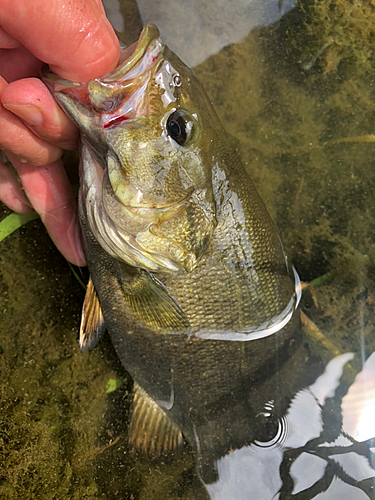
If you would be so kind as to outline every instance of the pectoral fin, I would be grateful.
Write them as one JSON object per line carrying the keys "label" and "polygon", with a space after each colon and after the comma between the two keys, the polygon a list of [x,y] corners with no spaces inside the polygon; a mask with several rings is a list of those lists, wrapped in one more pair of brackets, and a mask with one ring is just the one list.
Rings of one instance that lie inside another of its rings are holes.
{"label": "pectoral fin", "polygon": [[105,324],[99,300],[92,281],[90,277],[87,287],[83,306],[79,336],[79,345],[82,352],[84,352],[89,348],[93,348],[105,332]]}
{"label": "pectoral fin", "polygon": [[129,444],[146,455],[161,457],[172,452],[177,453],[182,449],[184,442],[182,434],[179,428],[137,383],[134,383],[134,395],[129,432]]}
{"label": "pectoral fin", "polygon": [[141,321],[147,326],[160,333],[167,334],[180,334],[189,335],[191,332],[191,327],[188,319],[176,300],[170,294],[166,288],[162,283],[149,273],[143,270],[138,270],[137,275],[133,277],[132,282],[124,283],[122,288],[125,299],[130,310],[137,320]]}

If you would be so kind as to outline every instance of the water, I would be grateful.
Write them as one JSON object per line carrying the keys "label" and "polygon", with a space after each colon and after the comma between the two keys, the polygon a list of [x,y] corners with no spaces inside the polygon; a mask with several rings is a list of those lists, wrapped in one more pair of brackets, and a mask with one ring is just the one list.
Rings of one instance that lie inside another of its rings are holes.
{"label": "water", "polygon": [[[80,354],[76,341],[83,292],[64,260],[59,256],[39,223],[32,223],[1,246],[0,313],[1,380],[0,389],[0,498],[111,498],[170,499],[206,498],[223,499],[375,499],[375,395],[374,280],[375,266],[374,179],[374,63],[372,57],[375,20],[375,8],[370,4],[341,0],[303,1],[304,8],[291,10],[277,21],[279,2],[190,3],[186,11],[183,2],[138,3],[140,14],[132,14],[127,37],[139,30],[141,22],[156,21],[166,42],[194,68],[242,157],[281,234],[285,248],[303,281],[313,283],[318,306],[307,289],[301,308],[319,329],[306,329],[291,347],[275,353],[276,372],[262,371],[251,382],[251,412],[243,418],[226,407],[220,422],[228,422],[224,446],[235,436],[238,421],[249,426],[248,441],[216,454],[217,477],[203,488],[192,457],[188,450],[178,459],[167,457],[160,461],[138,457],[127,445],[130,381],[106,338],[91,353]],[[123,12],[135,12],[132,1],[124,2]],[[110,393],[108,382],[122,384]],[[281,2],[284,13],[292,4]],[[117,30],[123,31],[117,15]]]}

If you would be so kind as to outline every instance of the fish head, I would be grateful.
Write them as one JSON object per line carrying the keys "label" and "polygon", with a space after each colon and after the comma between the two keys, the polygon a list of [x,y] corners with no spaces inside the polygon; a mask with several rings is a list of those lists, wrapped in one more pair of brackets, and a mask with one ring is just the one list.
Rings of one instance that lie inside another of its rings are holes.
{"label": "fish head", "polygon": [[212,185],[212,168],[217,118],[207,96],[189,68],[161,42],[157,27],[148,24],[142,32],[138,42],[121,51],[119,67],[107,75],[81,84],[64,80],[44,69],[44,80],[59,103],[79,127],[83,141],[81,181],[81,202],[86,208],[86,213],[92,231],[107,252],[133,265],[150,271],[173,272],[193,270],[208,247],[216,224],[216,210]]}

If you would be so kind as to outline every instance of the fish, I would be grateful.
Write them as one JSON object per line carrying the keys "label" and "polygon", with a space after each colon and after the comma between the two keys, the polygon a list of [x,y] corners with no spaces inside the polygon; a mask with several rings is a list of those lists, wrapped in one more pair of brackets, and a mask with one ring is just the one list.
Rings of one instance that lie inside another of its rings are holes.
{"label": "fish", "polygon": [[80,337],[81,350],[92,348],[107,329],[117,354],[134,381],[134,396],[128,439],[134,447],[154,455],[177,452],[187,444],[196,456],[200,477],[204,484],[212,484],[218,479],[217,460],[228,452],[250,442],[254,437],[250,416],[257,412],[253,387],[260,387],[265,402],[274,389],[269,374],[281,369],[277,357],[296,343],[299,318],[296,312],[301,294],[300,280],[284,251],[279,234],[203,88],[194,74],[162,41],[157,26],[147,24],[136,43],[122,50],[118,67],[105,76],[81,83],[61,79],[45,67],[43,79],[58,103],[79,128],[81,134],[79,212],[84,239],[84,249],[90,274],[83,310]]}

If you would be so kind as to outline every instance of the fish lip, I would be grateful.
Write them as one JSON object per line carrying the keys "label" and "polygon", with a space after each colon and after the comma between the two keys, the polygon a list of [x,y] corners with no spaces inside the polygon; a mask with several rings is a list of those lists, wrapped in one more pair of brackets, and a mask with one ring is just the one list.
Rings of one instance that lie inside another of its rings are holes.
{"label": "fish lip", "polygon": [[116,68],[112,72],[98,79],[104,83],[112,83],[117,81],[123,77],[142,59],[152,42],[160,37],[160,33],[157,27],[153,24],[147,24],[141,33],[134,50],[127,59],[126,59]]}
{"label": "fish lip", "polygon": [[[179,210],[187,203],[188,203],[193,193],[193,187],[186,192],[186,195],[178,199],[171,200],[170,202],[159,202],[154,200],[152,204],[142,204],[135,201],[134,192],[131,197],[132,203],[125,201],[118,195],[111,182],[109,177],[108,166],[107,162],[107,166],[102,170],[107,172],[106,176],[108,180],[105,189],[108,195],[116,200],[116,202],[126,209],[127,211],[137,215],[141,213],[149,214],[153,212],[158,215],[158,218],[167,219],[172,214]],[[86,146],[95,160],[95,151],[90,144],[86,140]],[[127,181],[124,181],[130,190],[138,190],[141,194],[141,190]],[[98,163],[102,168],[102,166]]]}
{"label": "fish lip", "polygon": [[172,202],[169,204],[164,204],[161,206],[155,205],[151,207],[144,206],[130,205],[126,205],[121,202],[117,197],[117,199],[127,210],[136,212],[145,211],[145,212],[156,211],[160,214],[165,214],[169,212],[175,212],[183,206],[189,201],[189,197],[185,197],[184,199],[178,202]]}
{"label": "fish lip", "polygon": [[49,65],[45,63],[41,67],[41,76],[43,81],[52,92],[56,93],[66,88],[75,87],[80,87],[82,84],[82,82],[74,82],[70,80],[65,79],[51,72]]}
{"label": "fish lip", "polygon": [[[145,192],[138,186],[129,182],[125,174],[119,182],[118,178],[113,181],[110,176],[111,164],[111,157],[108,157],[106,164],[107,168],[108,184],[106,189],[110,189],[110,194],[120,204],[126,209],[135,213],[140,212],[149,213],[154,211],[162,216],[166,213],[178,210],[190,200],[194,190],[193,188],[187,189],[183,196],[174,199],[168,200],[164,197],[160,197],[155,194]],[[117,186],[121,184],[121,189]],[[90,145],[87,146],[91,149]]]}
{"label": "fish lip", "polygon": [[[114,191],[113,191],[116,201],[129,211],[134,213],[141,212],[147,212],[156,211],[162,216],[166,214],[174,212],[178,210],[188,202],[191,196],[191,193],[187,194],[184,198],[178,201],[173,200],[169,203],[158,204],[156,203],[152,206],[139,205],[135,204],[131,205],[123,202],[121,200]],[[112,190],[114,188],[111,186]]]}
{"label": "fish lip", "polygon": [[[138,40],[135,44],[134,51],[122,62],[120,54],[120,63],[114,70],[107,74],[94,79],[89,80],[85,82],[75,82],[62,78],[51,72],[48,64],[42,64],[41,71],[42,78],[48,86],[50,88],[52,88],[53,92],[58,92],[64,89],[75,88],[85,85],[92,81],[97,81],[103,84],[112,84],[123,78],[144,56],[151,43],[155,40],[159,39],[160,33],[158,29],[155,25],[150,23],[146,25],[142,31]],[[122,53],[130,48],[128,47],[120,52]]]}

